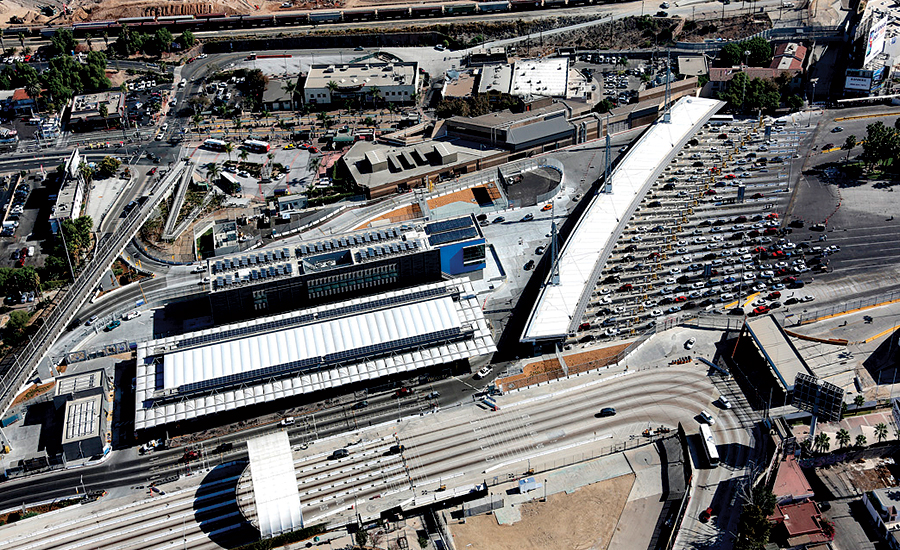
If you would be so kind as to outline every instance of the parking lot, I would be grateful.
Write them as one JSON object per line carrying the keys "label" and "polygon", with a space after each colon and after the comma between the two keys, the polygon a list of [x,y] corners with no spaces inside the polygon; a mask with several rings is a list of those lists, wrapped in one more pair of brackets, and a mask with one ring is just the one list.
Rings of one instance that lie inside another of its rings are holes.
{"label": "parking lot", "polygon": [[600,97],[611,100],[616,106],[637,102],[637,95],[640,90],[665,83],[657,80],[665,73],[666,59],[658,59],[654,61],[639,59],[629,59],[618,56],[592,54],[582,56],[573,66],[579,70],[595,85]]}
{"label": "parking lot", "polygon": [[756,122],[732,122],[706,125],[662,172],[625,230],[601,276],[576,336],[568,344],[634,334],[685,312],[756,314],[815,299],[802,290],[816,272],[826,272],[828,257],[840,250],[824,242],[793,242],[790,237],[795,227],[789,227],[781,220],[791,197],[789,181],[800,166],[798,150],[813,137],[805,128],[775,126],[768,138]]}

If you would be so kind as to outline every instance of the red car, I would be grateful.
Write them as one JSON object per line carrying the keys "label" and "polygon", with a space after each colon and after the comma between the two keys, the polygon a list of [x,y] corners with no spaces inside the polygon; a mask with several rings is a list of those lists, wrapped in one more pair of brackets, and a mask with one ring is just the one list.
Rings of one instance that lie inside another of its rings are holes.
{"label": "red car", "polygon": [[728,174],[724,176],[724,178],[729,180],[734,179],[736,178],[735,174],[731,173]]}
{"label": "red car", "polygon": [[399,397],[408,395],[412,392],[411,388],[407,387],[401,387],[400,389],[395,392],[395,397]]}
{"label": "red car", "polygon": [[578,330],[581,331],[587,330],[591,327],[590,323],[587,322],[580,324]]}
{"label": "red car", "polygon": [[704,194],[708,196],[715,195],[718,193],[713,189],[710,189],[705,192],[706,193]]}
{"label": "red car", "polygon": [[710,507],[705,510],[701,513],[700,518],[699,518],[702,523],[708,523],[710,520],[713,513],[712,508]]}
{"label": "red car", "polygon": [[778,214],[773,212],[774,213],[769,213],[766,217],[766,219],[776,219],[778,218]]}
{"label": "red car", "polygon": [[16,262],[16,267],[20,267],[18,268],[24,267],[25,261],[25,256],[21,256]]}
{"label": "red car", "polygon": [[318,148],[314,146],[310,146],[308,150],[312,153],[319,153],[319,152]]}
{"label": "red car", "polygon": [[775,291],[770,293],[765,297],[770,300],[774,299],[777,299],[781,297],[781,293],[779,291]]}
{"label": "red car", "polygon": [[186,451],[182,458],[183,463],[184,462],[188,462],[192,460],[196,459],[200,456],[198,451]]}
{"label": "red car", "polygon": [[153,175],[157,172],[157,167],[153,167],[148,173],[148,175],[152,176]]}
{"label": "red car", "polygon": [[757,307],[753,309],[753,314],[758,315],[764,314],[770,311],[770,307],[763,305]]}
{"label": "red car", "polygon": [[686,296],[679,296],[674,299],[674,302],[676,302],[676,303],[688,301]]}
{"label": "red car", "polygon": [[619,292],[623,292],[632,290],[633,286],[630,284],[623,284],[618,290]]}

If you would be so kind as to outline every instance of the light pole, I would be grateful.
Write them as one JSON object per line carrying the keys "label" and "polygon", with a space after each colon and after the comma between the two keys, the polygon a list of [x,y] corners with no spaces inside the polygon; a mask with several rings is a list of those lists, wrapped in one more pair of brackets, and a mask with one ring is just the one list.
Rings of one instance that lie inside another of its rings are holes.
{"label": "light pole", "polygon": [[[744,73],[745,79],[742,88],[742,97],[741,108],[743,109],[745,108],[744,104],[747,84],[748,84],[749,78],[746,77],[746,73]],[[748,61],[748,58],[751,52],[748,50],[744,50],[744,63],[742,66],[742,73],[743,73]]]}
{"label": "light pole", "polygon": [[812,101],[814,101],[815,89],[818,78],[814,78],[809,80],[812,85],[812,95],[810,99],[808,96],[808,122],[807,126],[810,127],[811,123]]}

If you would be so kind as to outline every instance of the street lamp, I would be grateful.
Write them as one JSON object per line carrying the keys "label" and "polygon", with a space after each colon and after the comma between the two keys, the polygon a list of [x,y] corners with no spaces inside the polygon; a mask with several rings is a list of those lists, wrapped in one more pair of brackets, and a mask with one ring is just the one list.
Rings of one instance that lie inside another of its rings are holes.
{"label": "street lamp", "polygon": [[[746,91],[746,87],[748,83],[749,78],[745,78],[742,88],[742,97],[741,108],[743,109],[745,108],[744,103]],[[743,70],[747,65],[749,56],[751,52],[748,50],[744,50],[744,63],[742,66],[742,72],[744,72]],[[746,73],[744,73],[745,77],[746,77]]]}
{"label": "street lamp", "polygon": [[818,78],[813,78],[809,80],[812,85],[812,96],[810,99],[808,96],[808,122],[807,126],[810,127],[811,121],[812,101],[814,101],[815,92],[815,88],[818,80]]}

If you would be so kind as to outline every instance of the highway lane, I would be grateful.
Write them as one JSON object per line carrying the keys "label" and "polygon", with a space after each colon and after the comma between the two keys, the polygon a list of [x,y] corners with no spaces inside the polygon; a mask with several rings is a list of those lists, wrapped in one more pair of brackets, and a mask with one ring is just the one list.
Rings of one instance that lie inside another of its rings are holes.
{"label": "highway lane", "polygon": [[[366,429],[334,438],[321,435],[319,440],[305,449],[295,446],[294,456],[306,524],[355,513],[347,508],[356,500],[368,516],[415,497],[430,498],[441,483],[451,488],[471,486],[493,476],[520,475],[528,464],[540,471],[571,458],[630,440],[649,424],[674,426],[679,422],[696,432],[696,414],[701,408],[711,409],[710,403],[718,393],[703,369],[692,364],[639,371],[609,379],[589,376],[573,380],[592,384],[566,389],[561,383],[500,398],[501,410],[493,413],[474,405],[446,409],[434,414]],[[68,539],[58,532],[39,531],[26,541],[6,540],[6,548],[61,548],[73,540],[99,542],[110,541],[104,548],[164,548],[184,535],[193,547],[215,548],[215,537],[203,533],[241,533],[241,522],[223,498],[209,496],[198,502],[187,503],[183,492],[155,498],[138,517],[121,511],[100,511],[87,518],[73,519],[67,530],[78,535]],[[718,411],[715,432],[729,464],[738,469],[751,458],[750,439],[735,411]],[[328,455],[348,441],[357,441],[347,459],[329,460]],[[619,414],[611,418],[598,419],[593,416],[604,406],[615,406]],[[407,447],[402,455],[385,455],[396,440]],[[238,486],[236,498],[247,505],[249,486]]]}

